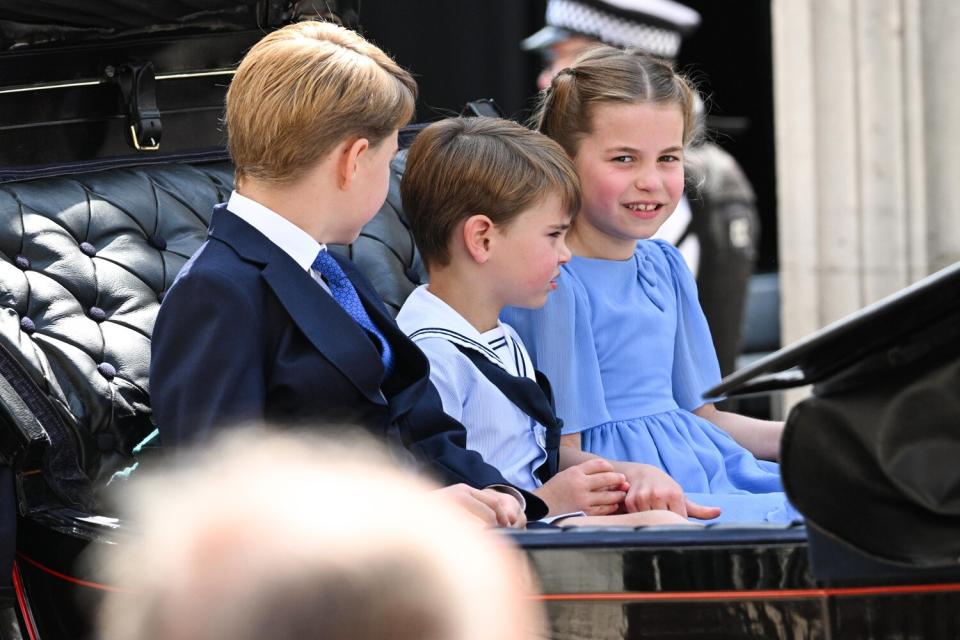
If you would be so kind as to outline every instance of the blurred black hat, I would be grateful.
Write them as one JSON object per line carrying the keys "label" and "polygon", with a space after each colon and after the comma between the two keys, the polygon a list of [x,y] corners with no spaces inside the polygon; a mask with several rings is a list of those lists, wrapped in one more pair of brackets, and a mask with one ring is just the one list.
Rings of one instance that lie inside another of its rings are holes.
{"label": "blurred black hat", "polygon": [[548,0],[546,12],[546,26],[521,42],[521,47],[526,50],[539,50],[576,35],[586,36],[614,46],[639,49],[652,54],[667,58],[675,58],[679,50],[683,37],[693,32],[700,24],[700,14],[694,10],[671,0]]}

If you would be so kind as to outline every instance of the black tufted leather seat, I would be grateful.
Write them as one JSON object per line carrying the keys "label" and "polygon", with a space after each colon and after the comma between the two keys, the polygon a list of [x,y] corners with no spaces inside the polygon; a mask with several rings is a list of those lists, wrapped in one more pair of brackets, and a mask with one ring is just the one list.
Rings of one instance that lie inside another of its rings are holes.
{"label": "black tufted leather seat", "polygon": [[[112,472],[128,463],[132,447],[153,430],[148,383],[150,339],[160,301],[181,267],[204,240],[212,206],[227,199],[232,188],[232,166],[223,160],[192,165],[175,163],[111,169],[82,174],[0,184],[0,419],[0,453],[15,471],[22,510],[29,512],[60,505],[87,510],[95,508],[95,488]],[[397,158],[387,203],[353,245],[331,249],[351,256],[372,281],[395,313],[425,273],[401,209],[398,189],[404,156]]]}
{"label": "black tufted leather seat", "polygon": [[[38,423],[29,433],[19,425],[19,442],[7,442],[8,454],[23,481],[39,469],[55,496],[68,505],[91,506],[91,485],[122,462],[135,444],[151,431],[149,396],[149,342],[160,300],[183,264],[203,241],[212,205],[229,197],[233,170],[226,161],[199,166],[176,164],[111,170],[2,185],[0,191],[0,341],[4,378],[23,392]],[[52,496],[27,490],[28,507],[42,507]]]}

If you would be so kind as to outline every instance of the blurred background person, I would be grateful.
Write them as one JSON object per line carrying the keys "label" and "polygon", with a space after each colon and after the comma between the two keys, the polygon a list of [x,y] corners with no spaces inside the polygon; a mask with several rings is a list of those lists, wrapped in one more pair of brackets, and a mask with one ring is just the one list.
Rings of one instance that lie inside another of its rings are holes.
{"label": "blurred background person", "polygon": [[[732,156],[710,140],[708,131],[703,139],[689,150],[686,158],[689,174],[685,196],[673,214],[654,237],[665,239],[678,247],[697,279],[699,298],[710,327],[722,374],[726,375],[736,369],[736,358],[740,351],[741,332],[749,280],[756,260],[759,226],[753,190],[744,173]],[[700,14],[691,8],[671,0],[547,0],[546,25],[520,43],[523,49],[542,53],[545,67],[537,79],[538,89],[546,88],[555,74],[570,65],[580,53],[599,42],[623,48],[636,49],[675,62],[684,37],[692,33],[700,24]]]}
{"label": "blurred background person", "polygon": [[259,429],[230,432],[208,448],[183,455],[174,467],[153,469],[119,490],[119,511],[134,529],[129,539],[117,546],[103,546],[91,560],[118,590],[108,593],[99,614],[99,636],[105,640],[254,640],[348,639],[435,640],[519,640],[543,636],[542,613],[529,596],[532,579],[518,551],[450,497],[451,493],[393,468],[386,455],[373,455],[376,445],[365,441],[331,444],[306,433],[267,433]]}

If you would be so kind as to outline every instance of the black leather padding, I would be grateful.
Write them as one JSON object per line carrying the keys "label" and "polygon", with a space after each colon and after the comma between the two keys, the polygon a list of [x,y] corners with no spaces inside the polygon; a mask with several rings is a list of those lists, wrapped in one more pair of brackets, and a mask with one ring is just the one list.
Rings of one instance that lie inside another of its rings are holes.
{"label": "black leather padding", "polygon": [[[232,183],[232,168],[226,161],[198,166],[179,164],[109,170],[67,177],[50,178],[0,185],[0,344],[66,423],[68,434],[43,424],[54,450],[75,448],[78,465],[90,480],[98,480],[105,465],[113,466],[151,431],[149,393],[149,342],[160,301],[181,267],[204,240],[213,205],[228,198]],[[51,467],[48,455],[43,469],[56,489],[57,475],[70,472],[61,466]]]}
{"label": "black leather padding", "polygon": [[[160,301],[182,266],[204,241],[213,206],[228,199],[233,185],[233,168],[227,160],[190,165],[173,162],[0,184],[0,374],[9,382],[7,392],[19,394],[23,400],[0,408],[0,456],[18,475],[27,510],[49,506],[51,489],[55,501],[74,507],[89,507],[97,484],[128,461],[132,448],[152,430],[149,383],[150,340]],[[425,271],[402,210],[398,191],[405,158],[402,151],[394,162],[388,200],[353,245],[330,247],[351,257],[371,281],[395,314],[411,291],[425,278]],[[48,486],[33,491],[40,475]]]}

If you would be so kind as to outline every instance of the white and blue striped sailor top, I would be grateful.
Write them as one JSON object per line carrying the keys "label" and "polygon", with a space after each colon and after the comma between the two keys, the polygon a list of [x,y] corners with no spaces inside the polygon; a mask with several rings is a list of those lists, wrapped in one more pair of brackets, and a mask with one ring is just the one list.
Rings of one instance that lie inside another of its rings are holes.
{"label": "white and blue striped sailor top", "polygon": [[536,380],[532,363],[520,339],[510,326],[501,322],[492,330],[481,333],[456,311],[422,285],[410,294],[397,317],[397,323],[425,354],[430,362],[430,379],[439,392],[445,412],[460,421],[466,427],[468,448],[478,452],[486,462],[497,468],[509,483],[529,491],[541,485],[534,472],[546,461],[545,439],[546,429],[514,404],[458,349],[457,345],[474,350],[511,374]]}

